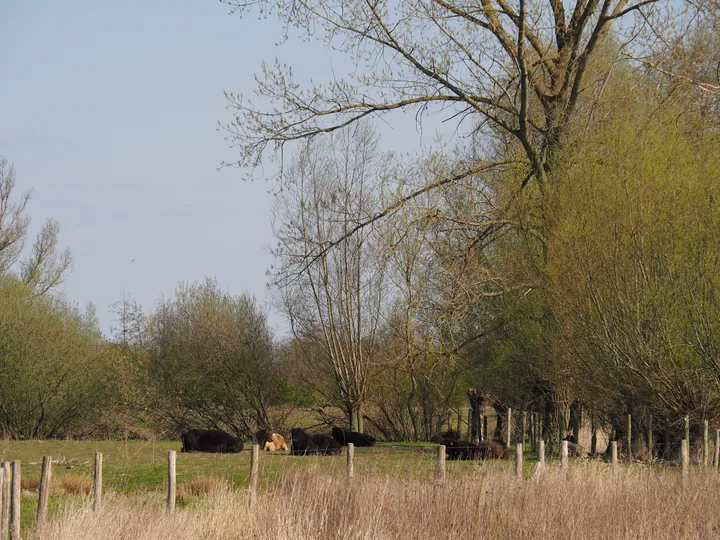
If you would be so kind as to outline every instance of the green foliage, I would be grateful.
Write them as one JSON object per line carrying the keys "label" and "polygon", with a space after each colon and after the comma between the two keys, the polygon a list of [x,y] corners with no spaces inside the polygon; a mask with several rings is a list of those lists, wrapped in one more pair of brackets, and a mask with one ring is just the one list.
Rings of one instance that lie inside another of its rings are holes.
{"label": "green foliage", "polygon": [[114,356],[101,340],[99,331],[92,321],[62,299],[50,295],[36,296],[30,287],[11,277],[0,278],[0,387],[0,426],[7,435],[16,438],[39,438],[87,435],[94,432],[98,419],[112,398],[109,384],[113,376]]}
{"label": "green foliage", "polygon": [[147,383],[152,389],[148,412],[157,424],[169,429],[216,426],[228,429],[242,436],[248,436],[258,427],[270,427],[280,424],[284,415],[282,405],[288,389],[279,365],[274,361],[272,341],[265,314],[260,311],[254,299],[248,295],[233,296],[221,290],[215,281],[208,279],[204,283],[179,286],[173,300],[164,302],[150,318],[148,344]]}
{"label": "green foliage", "polygon": [[604,406],[621,410],[642,404],[670,415],[690,413],[707,418],[720,415],[720,340],[720,312],[717,295],[720,284],[720,206],[720,153],[717,138],[710,134],[702,135],[676,108],[649,101],[645,105],[637,101],[631,111],[588,132],[561,155],[554,177],[552,232],[548,245],[548,296],[561,326],[558,351],[572,371],[577,391],[590,400],[605,401]]}

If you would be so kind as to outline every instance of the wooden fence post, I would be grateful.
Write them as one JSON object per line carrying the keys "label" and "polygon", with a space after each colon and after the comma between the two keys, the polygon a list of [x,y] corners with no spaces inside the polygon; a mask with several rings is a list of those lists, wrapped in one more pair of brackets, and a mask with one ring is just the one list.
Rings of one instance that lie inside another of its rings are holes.
{"label": "wooden fence post", "polygon": [[527,414],[524,410],[522,413],[522,418],[521,437],[519,443],[522,446],[524,446],[526,436],[527,422]]}
{"label": "wooden fence post", "polygon": [[2,487],[0,513],[0,540],[7,540],[9,529],[10,499],[11,491],[11,470],[9,462],[4,462],[2,465],[3,486]]}
{"label": "wooden fence post", "polygon": [[633,461],[632,444],[632,415],[628,413],[627,418],[627,457],[628,461]]}
{"label": "wooden fence post", "polygon": [[347,470],[348,478],[353,478],[354,474],[354,443],[347,443]]}
{"label": "wooden fence post", "polygon": [[459,407],[458,406],[457,415],[457,427],[456,431],[461,434],[462,420],[463,420],[462,413]]}
{"label": "wooden fence post", "polygon": [[484,441],[489,440],[488,431],[488,416],[486,415],[481,415],[482,423],[482,435],[481,440]]}
{"label": "wooden fence post", "polygon": [[715,446],[713,466],[716,471],[717,471],[720,464],[720,430],[717,430],[716,433]]}
{"label": "wooden fence post", "polygon": [[259,461],[259,454],[260,448],[258,444],[253,444],[251,453],[250,474],[249,491],[250,489],[250,505],[251,507],[255,506],[257,498],[258,473]]}
{"label": "wooden fence post", "polygon": [[544,470],[545,466],[545,445],[543,439],[539,439],[537,442],[538,451],[537,449],[537,456],[538,460],[533,469],[532,478],[537,481],[540,477]]}
{"label": "wooden fence post", "polygon": [[42,462],[41,477],[39,487],[39,497],[37,513],[37,522],[39,526],[46,521],[51,478],[51,465],[52,461],[50,456],[44,456]]}
{"label": "wooden fence post", "polygon": [[684,437],[688,442],[689,445],[690,437],[690,422],[689,415],[685,415],[684,420],[684,429],[685,437]]}
{"label": "wooden fence post", "polygon": [[172,513],[175,509],[176,503],[176,484],[177,480],[176,469],[176,451],[170,450],[168,453],[168,483],[167,506],[168,511]]}
{"label": "wooden fence post", "polygon": [[681,461],[683,484],[685,486],[687,486],[689,473],[689,443],[688,439],[683,439],[681,442]]}
{"label": "wooden fence post", "polygon": [[439,445],[437,448],[437,454],[436,477],[441,480],[444,480],[445,476],[446,447],[443,445]]}
{"label": "wooden fence post", "polygon": [[618,458],[617,441],[611,441],[610,446],[611,444],[611,468],[614,473],[618,471]]}
{"label": "wooden fence post", "polygon": [[[471,406],[468,410],[467,419],[467,438],[468,440],[472,440],[472,420],[473,422],[472,413],[472,408]],[[479,430],[482,427],[480,426]]]}
{"label": "wooden fence post", "polygon": [[568,451],[568,440],[563,440],[561,444],[561,466],[562,470],[567,472],[569,464]]}
{"label": "wooden fence post", "polygon": [[507,431],[506,448],[509,448],[512,442],[512,410],[509,406],[507,409],[507,415],[506,417],[507,421],[507,425],[506,427]]}
{"label": "wooden fence post", "polygon": [[93,511],[99,511],[102,504],[102,468],[103,458],[102,453],[96,452],[95,456],[94,471],[93,503]]}
{"label": "wooden fence post", "polygon": [[710,449],[709,448],[709,421],[704,419],[703,428],[703,437],[702,460],[702,465],[703,469],[707,468],[709,464]]}
{"label": "wooden fence post", "polygon": [[523,444],[517,444],[515,451],[515,457],[516,477],[522,479],[523,477]]}
{"label": "wooden fence post", "polygon": [[21,465],[20,461],[13,461],[12,464],[11,505],[10,510],[10,540],[20,540],[21,528]]}

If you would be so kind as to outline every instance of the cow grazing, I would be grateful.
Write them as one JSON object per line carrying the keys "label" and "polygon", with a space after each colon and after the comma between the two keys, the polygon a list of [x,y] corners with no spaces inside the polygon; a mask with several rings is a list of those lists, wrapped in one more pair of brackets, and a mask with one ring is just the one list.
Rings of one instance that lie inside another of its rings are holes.
{"label": "cow grazing", "polygon": [[243,443],[237,438],[223,431],[219,430],[192,429],[182,434],[182,452],[202,452],[225,453],[236,453],[243,450]]}
{"label": "cow grazing", "polygon": [[353,443],[356,447],[369,447],[374,445],[376,441],[374,437],[361,433],[336,427],[332,427],[332,437],[343,446],[345,446],[349,443]]}
{"label": "cow grazing", "polygon": [[334,439],[328,435],[320,434],[309,434],[300,428],[292,428],[292,436],[291,455],[338,455],[341,450],[341,445]]}

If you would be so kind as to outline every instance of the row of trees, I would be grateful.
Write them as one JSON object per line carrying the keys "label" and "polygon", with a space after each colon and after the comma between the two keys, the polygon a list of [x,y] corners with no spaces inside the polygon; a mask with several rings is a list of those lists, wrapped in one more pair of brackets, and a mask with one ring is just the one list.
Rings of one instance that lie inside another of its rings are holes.
{"label": "row of trees", "polygon": [[[422,438],[438,426],[434,419],[462,403],[462,389],[471,386],[489,392],[499,413],[507,406],[544,413],[545,434],[557,441],[581,407],[591,411],[597,422],[613,423],[618,433],[626,413],[678,421],[688,413],[695,423],[720,416],[717,336],[717,261],[720,107],[720,6],[714,2],[517,0],[399,2],[276,0],[246,3],[227,1],[241,15],[256,7],[277,15],[292,36],[322,39],[356,66],[351,75],[314,86],[294,82],[290,66],[265,66],[258,80],[259,105],[229,92],[236,115],[225,128],[240,157],[235,165],[255,167],[267,158],[280,160],[275,218],[277,266],[271,274],[280,306],[291,324],[294,342],[303,349],[305,382],[318,390],[323,402],[343,408],[348,422],[360,430],[364,419],[395,437]],[[378,115],[390,122],[393,111],[413,111],[419,120],[441,111],[462,136],[453,148],[407,161],[382,154],[365,121]],[[286,159],[290,142],[298,146],[294,159]]]}
{"label": "row of trees", "polygon": [[[406,2],[275,0],[230,3],[238,13],[260,6],[279,15],[291,37],[299,30],[324,40],[358,66],[352,77],[309,88],[294,82],[289,67],[266,67],[257,82],[262,108],[228,92],[236,117],[225,128],[241,154],[236,164],[252,167],[273,156],[281,160],[273,210],[276,263],[269,273],[274,306],[287,318],[290,336],[275,339],[253,297],[230,295],[214,281],[182,286],[148,313],[126,297],[115,306],[119,322],[111,339],[102,338],[91,313],[81,313],[51,291],[68,269],[69,256],[57,252],[57,226],[50,221],[26,262],[19,259],[26,234],[25,198],[12,199],[7,188],[0,190],[0,266],[7,305],[0,314],[4,386],[19,385],[0,395],[3,428],[16,437],[83,435],[147,429],[166,435],[188,426],[217,426],[247,437],[258,427],[287,428],[295,406],[313,408],[312,422],[341,423],[394,440],[430,438],[467,399],[466,388],[475,388],[471,403],[493,405],[501,416],[508,407],[542,413],[545,437],[556,442],[585,410],[620,436],[626,415],[668,419],[668,430],[687,413],[694,421],[720,419],[719,271],[720,107],[720,8],[716,2],[503,0]],[[419,117],[441,111],[462,137],[434,152],[403,159],[384,151],[369,118],[409,109]],[[5,162],[3,178],[15,177]]]}

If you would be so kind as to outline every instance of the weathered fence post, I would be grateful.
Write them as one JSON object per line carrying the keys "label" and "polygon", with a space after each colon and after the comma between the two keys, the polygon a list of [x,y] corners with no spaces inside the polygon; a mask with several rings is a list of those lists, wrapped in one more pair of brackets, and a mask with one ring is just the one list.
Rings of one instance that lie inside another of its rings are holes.
{"label": "weathered fence post", "polygon": [[568,450],[568,440],[563,440],[561,444],[561,466],[562,470],[567,472],[569,463]]}
{"label": "weathered fence post", "polygon": [[713,466],[716,471],[717,471],[720,464],[720,430],[717,430],[716,433],[715,446]]}
{"label": "weathered fence post", "polygon": [[9,461],[2,464],[2,473],[3,481],[1,497],[0,516],[0,540],[7,540],[9,529],[10,499],[11,489],[11,470]]}
{"label": "weathered fence post", "polygon": [[43,524],[45,521],[47,516],[48,500],[50,488],[51,476],[51,465],[52,461],[50,456],[44,456],[42,462],[41,477],[39,487],[39,497],[37,515],[37,521],[38,525]]}
{"label": "weathered fence post", "polygon": [[461,433],[462,422],[463,420],[462,413],[459,407],[458,406],[457,415],[457,427],[456,432]]}
{"label": "weathered fence post", "polygon": [[689,415],[685,415],[684,420],[684,427],[685,437],[684,437],[688,442],[689,445],[690,437],[690,422]]}
{"label": "weathered fence post", "polygon": [[347,470],[348,478],[353,478],[354,474],[354,443],[347,443]]}
{"label": "weathered fence post", "polygon": [[633,461],[632,446],[632,415],[628,413],[627,418],[627,457],[628,461]]}
{"label": "weathered fence post", "polygon": [[689,473],[689,443],[688,439],[683,439],[681,442],[681,461],[683,484],[685,486],[687,486]]}
{"label": "weathered fence post", "polygon": [[507,432],[506,447],[509,448],[512,443],[512,410],[509,406],[507,409],[507,427],[506,425]]}
{"label": "weathered fence post", "polygon": [[12,468],[11,500],[10,515],[10,540],[20,540],[21,528],[21,465],[20,461],[12,461]]}
{"label": "weathered fence post", "polygon": [[488,419],[487,415],[481,415],[482,425],[482,431],[481,440],[483,441],[488,440]]}
{"label": "weathered fence post", "polygon": [[610,446],[611,444],[611,466],[613,473],[617,472],[618,468],[618,458],[617,441],[611,441]]}
{"label": "weathered fence post", "polygon": [[102,468],[103,458],[102,453],[96,452],[95,456],[94,471],[93,501],[93,511],[99,511],[102,503]]}
{"label": "weathered fence post", "polygon": [[523,478],[523,444],[517,444],[515,451],[515,462],[516,476],[521,479]]}
{"label": "weathered fence post", "polygon": [[177,483],[176,464],[176,451],[170,450],[168,453],[168,482],[167,505],[168,512],[172,512],[175,510],[176,502],[176,487]]}
{"label": "weathered fence post", "polygon": [[257,497],[259,454],[260,448],[258,444],[253,444],[251,453],[250,476],[249,488],[250,492],[250,505],[253,506],[256,504]]}
{"label": "weathered fence post", "polygon": [[545,445],[543,439],[539,439],[537,442],[538,449],[537,452],[537,456],[538,460],[534,467],[532,475],[533,480],[538,480],[544,469],[545,465]]}
{"label": "weathered fence post", "polygon": [[522,446],[524,446],[526,434],[527,414],[524,410],[522,413],[522,420],[521,435],[519,443]]}
{"label": "weathered fence post", "polygon": [[702,460],[702,465],[703,469],[707,468],[709,464],[709,458],[710,454],[709,445],[709,421],[704,419],[703,428],[703,437]]}
{"label": "weathered fence post", "polygon": [[444,480],[445,476],[446,447],[443,445],[439,445],[437,448],[437,454],[436,477],[441,480]]}

